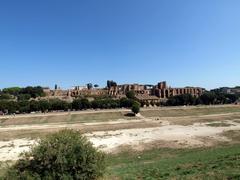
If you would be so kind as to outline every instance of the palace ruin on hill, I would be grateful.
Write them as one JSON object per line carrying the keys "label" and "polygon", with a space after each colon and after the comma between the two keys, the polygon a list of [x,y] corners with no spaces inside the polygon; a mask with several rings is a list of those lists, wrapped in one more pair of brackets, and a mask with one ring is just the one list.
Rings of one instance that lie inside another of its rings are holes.
{"label": "palace ruin on hill", "polygon": [[52,90],[48,88],[44,88],[44,92],[45,92],[47,96],[45,97],[50,98],[59,98],[65,100],[69,100],[69,101],[75,98],[83,96],[111,96],[111,97],[120,99],[121,98],[126,97],[127,92],[132,91],[134,92],[136,97],[140,102],[155,103],[166,100],[170,97],[178,95],[189,94],[193,96],[198,97],[203,94],[204,90],[203,88],[197,87],[174,88],[168,87],[166,81],[163,82],[160,82],[156,85],[150,85],[130,84],[118,85],[114,82],[115,83],[109,83],[108,81],[108,86],[105,88],[96,88],[84,86],[75,86],[74,88],[67,90],[62,90],[58,88],[56,88]]}

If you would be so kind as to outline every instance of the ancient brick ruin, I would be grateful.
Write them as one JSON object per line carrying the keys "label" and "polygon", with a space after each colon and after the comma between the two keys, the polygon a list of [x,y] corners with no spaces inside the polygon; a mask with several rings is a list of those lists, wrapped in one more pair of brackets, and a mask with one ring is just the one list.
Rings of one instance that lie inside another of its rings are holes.
{"label": "ancient brick ruin", "polygon": [[175,88],[168,87],[166,81],[162,81],[164,82],[161,82],[156,85],[148,85],[130,84],[120,85],[112,87],[109,89],[108,94],[115,97],[121,97],[127,93],[128,91],[132,91],[136,93],[136,98],[141,102],[154,103],[162,101],[160,100],[165,100],[173,96],[187,94],[191,94],[192,96],[199,97],[204,92],[204,88],[195,87]]}
{"label": "ancient brick ruin", "polygon": [[47,97],[54,98],[54,97],[58,98],[71,100],[78,97],[83,96],[112,96],[110,97],[121,99],[119,98],[126,97],[126,92],[132,91],[134,92],[136,97],[140,102],[147,103],[155,103],[166,100],[170,97],[178,95],[189,94],[196,97],[200,96],[204,91],[204,89],[199,87],[195,87],[175,88],[168,87],[166,81],[162,81],[164,82],[160,82],[156,85],[149,85],[131,84],[117,85],[115,82],[111,87],[111,85],[105,88],[90,88],[90,89],[85,86],[77,86],[71,89],[67,90],[63,90],[59,89],[51,90],[49,88],[45,88],[44,91],[47,95]]}

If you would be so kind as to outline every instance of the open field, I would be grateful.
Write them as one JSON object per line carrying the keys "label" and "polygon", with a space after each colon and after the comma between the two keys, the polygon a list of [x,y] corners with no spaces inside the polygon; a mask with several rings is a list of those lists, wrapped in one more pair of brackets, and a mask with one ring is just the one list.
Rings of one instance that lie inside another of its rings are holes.
{"label": "open field", "polygon": [[122,118],[127,119],[137,119],[134,117],[129,117],[124,115],[127,113],[121,112],[116,112],[112,111],[114,112],[101,112],[83,113],[83,112],[79,114],[72,113],[54,114],[48,113],[50,114],[37,115],[33,115],[31,116],[27,115],[25,116],[21,115],[13,117],[9,117],[0,118],[0,125],[2,126],[15,125],[41,124],[58,123],[64,122],[65,123],[74,123],[95,122],[101,122],[113,120],[117,120]]}
{"label": "open field", "polygon": [[225,105],[223,106],[199,106],[187,107],[169,108],[171,109],[165,108],[161,109],[160,111],[155,109],[143,111],[141,114],[146,117],[174,117],[189,116],[193,116],[212,115],[216,114],[235,113],[240,113],[240,109],[239,106]]}
{"label": "open field", "polygon": [[239,169],[240,141],[240,106],[231,106],[226,106],[177,107],[142,109],[141,114],[135,118],[128,115],[130,111],[125,109],[113,110],[71,112],[63,113],[36,114],[30,115],[5,116],[0,118],[0,162],[0,174],[4,171],[5,163],[9,161],[11,163],[18,159],[19,153],[29,150],[31,145],[37,143],[37,139],[46,135],[57,131],[61,129],[69,128],[80,130],[95,146],[104,151],[111,154],[108,157],[108,171],[106,179],[155,179],[160,176],[163,179],[175,177],[181,177],[201,179],[205,176],[210,176],[214,179],[221,177],[239,178],[239,174],[237,168]]}
{"label": "open field", "polygon": [[115,155],[109,156],[107,161],[109,165],[107,171],[106,179],[175,179],[210,179],[214,180],[217,179],[221,180],[226,179],[240,179],[240,145],[231,145],[229,146],[206,148],[182,149],[168,149],[170,148],[154,149],[150,150],[141,152],[125,152]]}

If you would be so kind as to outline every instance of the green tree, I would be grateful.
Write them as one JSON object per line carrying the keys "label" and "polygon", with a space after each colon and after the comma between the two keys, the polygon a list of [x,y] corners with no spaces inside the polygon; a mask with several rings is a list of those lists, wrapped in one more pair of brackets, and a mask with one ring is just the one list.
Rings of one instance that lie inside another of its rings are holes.
{"label": "green tree", "polygon": [[27,86],[29,87],[24,88],[23,87],[19,93],[20,94],[29,94],[32,98],[41,97],[45,95],[43,91],[43,88],[39,86],[35,87]]}
{"label": "green tree", "polygon": [[206,105],[215,104],[216,100],[216,93],[212,92],[206,92],[200,96],[200,99],[202,103]]}
{"label": "green tree", "polygon": [[51,107],[49,102],[46,100],[40,100],[39,103],[39,110],[43,112],[47,112],[50,108]]}
{"label": "green tree", "polygon": [[20,87],[9,87],[11,88],[7,88],[3,89],[3,93],[8,94],[10,94],[16,96],[20,93],[21,89]]}
{"label": "green tree", "polygon": [[120,101],[120,107],[123,107],[128,108],[132,107],[134,100],[126,98],[121,98]]}
{"label": "green tree", "polygon": [[82,108],[82,104],[81,99],[74,99],[72,103],[72,108],[76,110],[81,110]]}
{"label": "green tree", "polygon": [[228,99],[230,103],[235,103],[238,99],[238,95],[232,94],[227,94],[225,95],[226,99]]}
{"label": "green tree", "polygon": [[103,175],[105,170],[105,157],[103,153],[94,148],[90,142],[77,131],[69,130],[63,130],[55,134],[50,135],[40,140],[38,145],[33,147],[30,152],[24,153],[21,159],[6,172],[5,179],[47,179],[51,180],[56,179],[79,179],[85,180],[89,179],[93,180],[97,179]]}
{"label": "green tree", "polygon": [[29,101],[20,101],[18,102],[19,106],[19,112],[22,113],[29,113],[30,111],[30,105]]}
{"label": "green tree", "polygon": [[30,111],[32,112],[39,111],[40,110],[39,103],[38,101],[33,100],[31,101],[30,102]]}
{"label": "green tree", "polygon": [[50,101],[49,99],[50,106],[50,110],[61,110],[68,111],[66,110],[71,109],[71,103],[69,103],[65,101],[58,99],[51,99]]}
{"label": "green tree", "polygon": [[133,91],[128,91],[126,94],[127,98],[131,99],[135,99],[135,92]]}
{"label": "green tree", "polygon": [[139,103],[135,101],[132,106],[132,111],[135,115],[139,113],[140,111],[140,104]]}
{"label": "green tree", "polygon": [[182,94],[184,95],[179,95],[170,97],[167,102],[167,105],[170,106],[176,106],[189,105],[193,105],[197,104],[197,100],[195,96],[194,98],[191,94]]}
{"label": "green tree", "polygon": [[30,94],[19,94],[17,98],[18,98],[18,102],[19,101],[29,100],[31,97],[31,95]]}
{"label": "green tree", "polygon": [[10,114],[15,113],[19,110],[19,106],[18,102],[14,101],[13,101],[4,100],[0,101],[0,110],[2,111]]}
{"label": "green tree", "polygon": [[87,109],[91,108],[91,104],[88,99],[84,98],[82,100],[81,98],[82,109]]}
{"label": "green tree", "polygon": [[72,108],[76,110],[88,109],[91,108],[91,104],[88,99],[84,98],[82,99],[75,99],[72,103]]}
{"label": "green tree", "polygon": [[0,95],[0,100],[8,100],[13,99],[13,96],[9,94],[3,93],[1,94]]}
{"label": "green tree", "polygon": [[107,86],[109,90],[111,87],[116,87],[117,85],[117,83],[115,81],[109,80],[107,82]]}
{"label": "green tree", "polygon": [[87,86],[87,87],[89,90],[93,88],[93,87],[92,83],[88,83]]}

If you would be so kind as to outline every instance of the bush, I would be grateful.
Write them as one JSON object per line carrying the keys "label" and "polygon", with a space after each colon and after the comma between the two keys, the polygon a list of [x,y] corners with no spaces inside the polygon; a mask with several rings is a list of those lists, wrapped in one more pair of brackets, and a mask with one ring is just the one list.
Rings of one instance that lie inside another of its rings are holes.
{"label": "bush", "polygon": [[135,99],[135,92],[133,91],[128,91],[126,94],[127,98],[130,99]]}
{"label": "bush", "polygon": [[50,135],[40,141],[38,145],[32,148],[30,152],[24,153],[19,161],[17,161],[15,165],[8,170],[6,174],[4,179],[8,180],[13,179],[45,179],[49,180],[54,179],[90,179],[94,180],[102,176],[104,172],[105,168],[104,154],[96,150],[88,140],[84,137],[77,131],[69,130],[63,130],[55,134]]}
{"label": "bush", "polygon": [[126,98],[122,98],[121,100],[120,98],[120,107],[128,108],[132,107],[134,100]]}
{"label": "bush", "polygon": [[132,111],[135,115],[139,113],[140,111],[140,104],[138,102],[134,102],[132,106]]}
{"label": "bush", "polygon": [[84,98],[82,99],[75,99],[72,103],[72,108],[76,110],[88,109],[91,108],[91,104],[88,99]]}
{"label": "bush", "polygon": [[119,108],[120,106],[120,102],[119,100],[115,100],[110,98],[105,98],[107,99],[96,99],[93,101],[92,102],[92,108],[97,109],[97,108],[104,109]]}
{"label": "bush", "polygon": [[168,99],[166,103],[169,106],[175,106],[190,105],[196,105],[198,103],[197,98],[193,96],[190,94],[183,94],[181,95],[173,96]]}
{"label": "bush", "polygon": [[65,101],[58,99],[53,99],[49,100],[49,102],[50,110],[61,110],[68,111],[66,110],[71,109],[71,103],[69,103]]}

